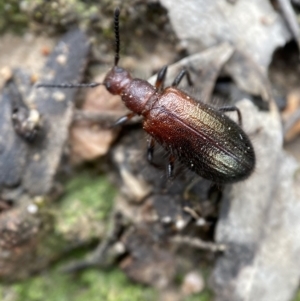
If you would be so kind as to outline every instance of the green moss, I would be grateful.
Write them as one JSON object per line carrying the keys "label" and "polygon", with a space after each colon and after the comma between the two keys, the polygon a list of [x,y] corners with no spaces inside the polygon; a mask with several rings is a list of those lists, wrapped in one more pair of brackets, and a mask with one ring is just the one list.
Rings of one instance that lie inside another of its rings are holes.
{"label": "green moss", "polygon": [[65,194],[61,201],[64,205],[64,207],[69,207],[71,202],[75,199],[80,200],[85,206],[101,209],[103,213],[98,217],[102,218],[105,217],[107,213],[111,210],[113,197],[115,196],[115,190],[108,181],[105,176],[96,174],[92,172],[85,171],[85,172],[79,174],[75,177],[70,180],[66,185],[66,189]]}
{"label": "green moss", "polygon": [[196,294],[188,297],[183,300],[184,301],[209,301],[213,300],[213,297],[211,293],[207,290],[206,290],[200,294]]}
{"label": "green moss", "polygon": [[[10,286],[0,286],[0,297],[2,301],[41,301],[45,300],[50,301],[66,301],[70,300],[75,301],[137,301],[141,300],[146,301],[158,300],[158,292],[151,288],[131,283],[122,272],[116,269],[107,271],[95,270],[88,270],[76,276],[62,274],[54,269],[49,272],[18,284]],[[208,291],[185,298],[183,301],[208,301],[212,300],[212,295]]]}
{"label": "green moss", "polygon": [[57,216],[56,231],[67,238],[72,239],[88,240],[92,237],[99,237],[102,232],[106,230],[104,224],[107,224],[108,217],[113,205],[113,201],[115,194],[115,190],[104,176],[100,176],[86,171],[71,179],[66,185],[65,195],[60,199]]}
{"label": "green moss", "polygon": [[113,301],[156,300],[156,293],[151,289],[139,285],[135,285],[129,282],[124,274],[118,270],[106,271],[100,271],[92,270],[86,271],[76,277],[59,273],[53,270],[47,274],[33,278],[20,284],[16,284],[10,287],[0,288],[1,300],[5,300],[4,293],[14,296],[11,300],[16,301],[40,301],[44,300],[51,301],[66,301],[70,300],[77,301],[105,301]]}
{"label": "green moss", "polygon": [[300,301],[300,291],[298,291],[293,300],[294,301]]}
{"label": "green moss", "polygon": [[23,32],[26,27],[27,27],[28,23],[28,18],[25,13],[21,11],[20,5],[20,1],[16,0],[12,0],[10,1],[0,1],[0,33],[2,33],[6,31],[11,31],[19,33]]}

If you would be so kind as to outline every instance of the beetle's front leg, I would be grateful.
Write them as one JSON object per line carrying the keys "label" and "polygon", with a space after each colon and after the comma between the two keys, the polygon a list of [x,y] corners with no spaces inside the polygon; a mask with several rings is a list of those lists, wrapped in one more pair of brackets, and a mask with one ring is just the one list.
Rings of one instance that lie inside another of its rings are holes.
{"label": "beetle's front leg", "polygon": [[128,113],[128,114],[119,118],[112,126],[113,127],[119,126],[124,124],[130,120],[130,119],[136,115],[135,113]]}

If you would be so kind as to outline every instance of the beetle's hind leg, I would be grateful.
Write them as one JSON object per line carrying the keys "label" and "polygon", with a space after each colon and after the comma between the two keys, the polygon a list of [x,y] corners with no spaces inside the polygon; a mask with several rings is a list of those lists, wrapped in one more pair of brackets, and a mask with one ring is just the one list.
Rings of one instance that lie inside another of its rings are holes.
{"label": "beetle's hind leg", "polygon": [[171,154],[169,157],[169,161],[167,169],[167,174],[169,179],[172,179],[174,176],[174,170],[175,156]]}
{"label": "beetle's hind leg", "polygon": [[184,76],[186,76],[188,84],[190,85],[188,86],[193,86],[193,82],[192,82],[190,74],[188,70],[185,69],[181,71],[176,77],[173,82],[171,86],[176,87],[179,85]]}
{"label": "beetle's hind leg", "polygon": [[150,164],[153,164],[153,156],[155,145],[155,141],[151,136],[148,140],[147,155],[147,159]]}
{"label": "beetle's hind leg", "polygon": [[231,112],[236,111],[238,116],[238,123],[241,128],[242,126],[242,115],[239,109],[235,106],[225,106],[227,107],[223,107],[219,108],[220,111],[225,112]]}

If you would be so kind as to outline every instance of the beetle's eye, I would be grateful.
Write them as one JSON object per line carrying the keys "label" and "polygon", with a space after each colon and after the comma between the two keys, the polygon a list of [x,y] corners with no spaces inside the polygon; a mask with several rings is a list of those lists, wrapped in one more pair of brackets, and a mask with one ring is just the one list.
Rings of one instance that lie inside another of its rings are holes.
{"label": "beetle's eye", "polygon": [[111,83],[109,82],[105,82],[104,84],[107,90],[109,90],[111,86]]}

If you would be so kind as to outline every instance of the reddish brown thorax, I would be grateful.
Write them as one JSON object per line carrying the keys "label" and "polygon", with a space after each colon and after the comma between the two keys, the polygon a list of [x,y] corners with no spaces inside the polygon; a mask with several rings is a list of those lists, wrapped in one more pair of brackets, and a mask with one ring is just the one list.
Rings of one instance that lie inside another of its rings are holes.
{"label": "reddish brown thorax", "polygon": [[116,95],[120,95],[125,104],[129,109],[137,114],[141,115],[144,110],[150,108],[157,98],[158,97],[152,97],[157,93],[155,87],[143,80],[137,79],[132,79],[132,78],[128,71],[118,66],[114,66],[108,73],[104,80],[104,84],[110,93]]}

